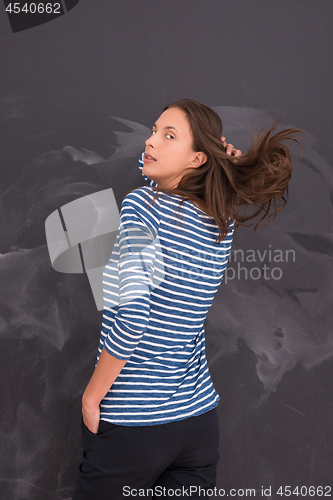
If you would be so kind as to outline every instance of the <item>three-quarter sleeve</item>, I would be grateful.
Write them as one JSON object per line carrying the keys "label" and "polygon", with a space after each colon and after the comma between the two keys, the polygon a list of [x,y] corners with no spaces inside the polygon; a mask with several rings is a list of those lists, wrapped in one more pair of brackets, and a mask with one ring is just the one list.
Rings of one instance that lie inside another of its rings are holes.
{"label": "three-quarter sleeve", "polygon": [[[134,190],[125,197],[121,207],[120,222],[115,245],[115,254],[111,255],[110,262],[113,266],[106,266],[105,274],[109,276],[117,286],[117,298],[118,306],[111,318],[108,314],[104,323],[106,336],[104,346],[108,353],[120,359],[129,359],[140,340],[148,324],[150,312],[150,293],[152,288],[155,265],[156,250],[158,246],[158,228],[159,224],[158,211],[151,205],[147,208],[152,196],[148,187]],[[148,199],[144,199],[148,193]]]}
{"label": "three-quarter sleeve", "polygon": [[144,179],[148,182],[151,187],[158,187],[158,184],[153,180],[148,177],[142,172],[144,164],[144,155],[145,153],[143,152],[139,160],[139,168]]}

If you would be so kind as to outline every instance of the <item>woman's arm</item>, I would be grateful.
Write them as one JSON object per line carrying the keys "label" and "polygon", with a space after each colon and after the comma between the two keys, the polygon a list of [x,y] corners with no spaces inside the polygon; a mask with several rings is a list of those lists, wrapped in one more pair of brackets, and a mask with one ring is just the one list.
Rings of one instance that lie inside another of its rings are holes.
{"label": "woman's arm", "polygon": [[150,292],[154,285],[153,278],[156,265],[155,260],[158,242],[159,213],[156,207],[151,206],[147,211],[152,197],[152,192],[150,188],[143,187],[134,190],[125,197],[122,203],[118,232],[115,247],[111,258],[117,258],[117,270],[106,267],[104,279],[110,278],[110,283],[115,285],[109,289],[112,297],[118,295],[118,306],[110,326],[103,330],[104,343],[94,372],[82,398],[82,411],[84,424],[92,433],[97,433],[100,417],[100,404],[128,360],[138,345],[146,329],[150,314]]}
{"label": "woman's arm", "polygon": [[100,409],[99,405],[101,401],[110,389],[125,364],[126,364],[127,360],[121,360],[111,355],[103,348],[99,360],[82,398],[82,412],[84,424],[93,433],[97,434],[100,417]]}

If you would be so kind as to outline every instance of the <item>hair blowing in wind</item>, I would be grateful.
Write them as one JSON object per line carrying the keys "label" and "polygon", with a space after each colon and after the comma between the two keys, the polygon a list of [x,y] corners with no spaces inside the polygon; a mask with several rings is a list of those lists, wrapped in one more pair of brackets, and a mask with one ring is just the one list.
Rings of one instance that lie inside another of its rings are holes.
{"label": "hair blowing in wind", "polygon": [[256,225],[255,230],[264,219],[268,220],[267,225],[275,218],[277,214],[285,205],[288,199],[288,184],[293,172],[290,152],[286,144],[291,141],[296,142],[301,149],[298,136],[302,131],[296,128],[291,128],[275,133],[278,122],[266,127],[254,137],[248,150],[240,156],[233,158],[226,154],[221,140],[222,130],[222,121],[216,112],[207,106],[191,99],[180,99],[166,106],[163,111],[175,107],[180,109],[185,113],[190,125],[193,141],[193,151],[203,151],[207,156],[207,161],[193,171],[183,176],[177,187],[170,190],[163,188],[154,188],[157,192],[161,191],[180,195],[183,199],[180,204],[186,200],[196,201],[205,207],[206,213],[214,218],[219,228],[219,235],[216,242],[220,243],[229,231],[230,220],[234,220],[237,228],[246,224],[245,223],[262,215]]}

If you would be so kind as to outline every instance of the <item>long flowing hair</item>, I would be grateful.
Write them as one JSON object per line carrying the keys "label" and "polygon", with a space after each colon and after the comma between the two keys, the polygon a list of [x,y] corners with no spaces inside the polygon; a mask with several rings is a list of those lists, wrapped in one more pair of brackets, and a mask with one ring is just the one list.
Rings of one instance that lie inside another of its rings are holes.
{"label": "long flowing hair", "polygon": [[222,129],[222,121],[216,112],[207,106],[194,100],[188,99],[180,99],[166,106],[163,111],[172,108],[178,108],[182,110],[188,119],[193,140],[192,149],[196,152],[204,152],[207,157],[207,161],[199,167],[184,175],[176,188],[170,189],[157,187],[153,188],[156,192],[154,198],[160,192],[179,195],[182,199],[180,205],[186,200],[191,200],[205,207],[205,212],[214,218],[219,229],[219,234],[216,242],[220,243],[226,236],[230,228],[231,221],[235,221],[235,227],[239,228],[262,213],[262,216],[255,226],[255,231],[260,223],[267,217],[267,225],[274,219],[279,211],[286,205],[289,196],[288,184],[293,172],[290,152],[285,143],[289,141],[295,141],[302,150],[297,135],[303,132],[299,129],[289,128],[275,133],[278,122],[268,125],[252,138],[251,145],[247,151],[236,159],[227,155],[221,141]]}

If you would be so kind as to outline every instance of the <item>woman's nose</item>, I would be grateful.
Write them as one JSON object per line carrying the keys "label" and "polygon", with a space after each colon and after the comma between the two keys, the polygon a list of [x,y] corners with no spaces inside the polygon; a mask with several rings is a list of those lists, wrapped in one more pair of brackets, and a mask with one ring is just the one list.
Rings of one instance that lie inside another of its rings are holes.
{"label": "woman's nose", "polygon": [[156,143],[155,134],[151,134],[151,135],[145,142],[146,146],[148,146],[155,147]]}

